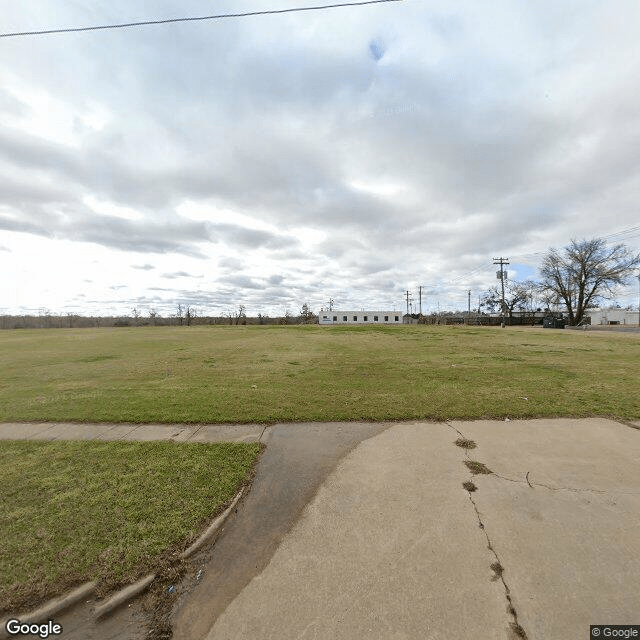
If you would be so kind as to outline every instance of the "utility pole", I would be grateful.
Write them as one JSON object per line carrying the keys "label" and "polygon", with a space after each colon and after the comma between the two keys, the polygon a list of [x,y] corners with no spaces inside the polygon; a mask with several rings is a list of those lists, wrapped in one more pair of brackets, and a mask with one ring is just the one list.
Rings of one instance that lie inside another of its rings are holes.
{"label": "utility pole", "polygon": [[421,318],[422,316],[422,285],[420,285],[419,288],[419,314]]}
{"label": "utility pole", "polygon": [[504,273],[503,265],[509,265],[508,258],[493,258],[493,265],[500,265],[500,271],[496,273],[497,277],[501,280],[502,296],[502,304],[501,308],[502,312],[502,316],[501,325],[504,326],[505,306],[505,302],[504,298],[505,294],[504,287],[505,271]]}
{"label": "utility pole", "polygon": [[471,290],[468,290],[468,316],[470,319],[471,311],[471,301],[470,303],[471,297]]}
{"label": "utility pole", "polygon": [[[408,290],[405,292],[406,296],[407,314],[409,314],[410,293]],[[413,301],[412,298],[411,301]]]}
{"label": "utility pole", "polygon": [[329,305],[329,311],[332,311],[333,309],[334,300],[331,298],[330,298],[327,304]]}
{"label": "utility pole", "polygon": [[640,328],[640,272],[639,270],[638,277],[638,282],[639,288],[638,293],[639,297],[638,302],[638,325]]}

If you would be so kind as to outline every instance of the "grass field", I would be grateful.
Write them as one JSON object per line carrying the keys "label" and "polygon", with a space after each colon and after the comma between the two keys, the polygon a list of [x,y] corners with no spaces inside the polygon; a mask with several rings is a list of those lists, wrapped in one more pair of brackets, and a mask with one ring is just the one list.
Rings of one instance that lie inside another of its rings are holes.
{"label": "grass field", "polygon": [[[480,418],[567,416],[607,416],[628,420],[640,419],[640,335],[519,328],[430,326],[377,327],[261,326],[183,327],[0,331],[0,421],[81,421],[189,423]],[[0,609],[20,607],[90,578],[99,578],[105,589],[165,560],[172,549],[185,544],[233,493],[256,459],[260,445],[215,446],[167,443],[18,442],[0,442],[0,469],[4,479],[0,505]]]}
{"label": "grass field", "polygon": [[58,330],[28,330],[0,332],[0,421],[42,420],[212,423],[339,420],[370,420],[569,416],[603,415],[629,419],[640,418],[638,363],[640,359],[640,334],[619,334],[522,328],[431,326],[377,327],[262,326],[182,327]]}
{"label": "grass field", "polygon": [[99,580],[103,591],[175,560],[171,552],[184,549],[186,545],[238,490],[255,462],[260,450],[260,444],[213,443],[209,444],[68,441],[63,442],[20,441],[0,441],[0,468],[3,474],[3,487],[0,497],[0,611],[19,611],[30,604],[39,604],[48,596],[60,595],[65,588],[90,580]]}

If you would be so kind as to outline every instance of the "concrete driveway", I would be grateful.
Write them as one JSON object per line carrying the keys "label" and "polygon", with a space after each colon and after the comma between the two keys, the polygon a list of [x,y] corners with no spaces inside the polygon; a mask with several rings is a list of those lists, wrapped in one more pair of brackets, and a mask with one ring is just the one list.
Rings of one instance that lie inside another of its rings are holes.
{"label": "concrete driveway", "polygon": [[[640,429],[605,419],[571,420],[546,420],[395,424],[357,445],[323,482],[291,530],[281,540],[270,560],[227,605],[210,617],[207,603],[199,599],[201,615],[215,619],[204,636],[177,614],[173,632],[176,640],[205,637],[209,640],[375,638],[441,640],[527,638],[531,640],[587,640],[590,624],[640,624]],[[493,473],[474,475],[464,462],[480,461]],[[454,443],[460,438],[474,441],[476,449],[463,449]],[[472,482],[478,490],[467,491],[464,482]]]}
{"label": "concrete driveway", "polygon": [[[467,640],[571,640],[588,639],[590,624],[640,624],[640,423],[626,424],[605,419],[519,421],[368,423],[186,426],[168,425],[5,424],[0,427],[0,438],[68,439],[73,438],[203,441],[264,441],[267,445],[251,489],[212,548],[203,553],[199,566],[180,588],[171,619],[174,640],[316,639]],[[121,609],[98,625],[91,622],[91,601],[55,620],[64,624],[64,638],[133,640],[145,636],[145,617],[139,602]],[[456,445],[460,439],[476,445],[471,450]],[[492,472],[475,475],[466,463],[477,469]]]}

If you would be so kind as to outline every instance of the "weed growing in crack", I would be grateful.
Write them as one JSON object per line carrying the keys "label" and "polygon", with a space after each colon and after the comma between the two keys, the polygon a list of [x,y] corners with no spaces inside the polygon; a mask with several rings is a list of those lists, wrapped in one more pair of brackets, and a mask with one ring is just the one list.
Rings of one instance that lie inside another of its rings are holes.
{"label": "weed growing in crack", "polygon": [[504,570],[502,566],[499,562],[495,562],[490,565],[490,567],[494,572],[495,576],[494,574],[493,580],[495,580],[499,579],[502,575]]}
{"label": "weed growing in crack", "polygon": [[471,481],[467,481],[462,484],[462,486],[469,492],[473,492],[477,490],[477,486]]}
{"label": "weed growing in crack", "polygon": [[472,440],[464,438],[460,438],[455,441],[455,444],[459,447],[466,449],[473,449],[477,447],[476,443]]}
{"label": "weed growing in crack", "polygon": [[487,466],[480,462],[467,460],[463,462],[470,470],[472,474],[476,475],[479,474],[491,474],[492,472]]}
{"label": "weed growing in crack", "polygon": [[511,622],[513,623],[510,623],[510,627],[514,634],[519,638],[525,639],[527,638],[526,633],[522,627],[519,624]]}

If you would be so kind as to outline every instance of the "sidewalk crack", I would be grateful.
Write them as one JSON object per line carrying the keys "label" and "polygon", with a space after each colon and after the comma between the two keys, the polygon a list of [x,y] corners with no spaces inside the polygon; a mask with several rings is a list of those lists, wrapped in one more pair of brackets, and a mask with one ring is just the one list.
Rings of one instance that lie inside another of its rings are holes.
{"label": "sidewalk crack", "polygon": [[[487,543],[487,548],[495,558],[495,562],[489,566],[494,572],[494,576],[491,580],[500,580],[503,586],[507,603],[507,611],[511,618],[509,625],[512,639],[519,638],[517,639],[527,640],[527,635],[525,631],[518,621],[518,615],[513,603],[511,596],[511,591],[504,577],[504,567],[493,545],[484,523],[477,505],[472,494],[477,488],[470,480],[462,484],[467,491],[469,500],[475,512],[479,527],[484,533]],[[462,432],[448,422],[444,423],[457,433],[457,434],[467,442],[471,442]],[[469,448],[462,446],[465,456],[465,463],[471,462],[469,454]],[[520,482],[517,480],[512,480],[508,478],[501,478],[505,480],[510,480],[514,482]],[[492,475],[497,475],[490,472],[488,472]],[[472,477],[476,474],[472,473]]]}
{"label": "sidewalk crack", "polygon": [[526,633],[518,621],[518,615],[513,604],[510,589],[504,577],[504,568],[496,551],[492,544],[491,540],[482,519],[477,505],[469,491],[468,496],[474,509],[478,521],[479,527],[484,533],[487,543],[487,547],[495,558],[496,562],[490,565],[495,574],[493,580],[500,580],[503,586],[505,593],[505,597],[508,603],[507,610],[512,618],[512,622],[510,622],[510,628],[517,638],[527,639]]}

